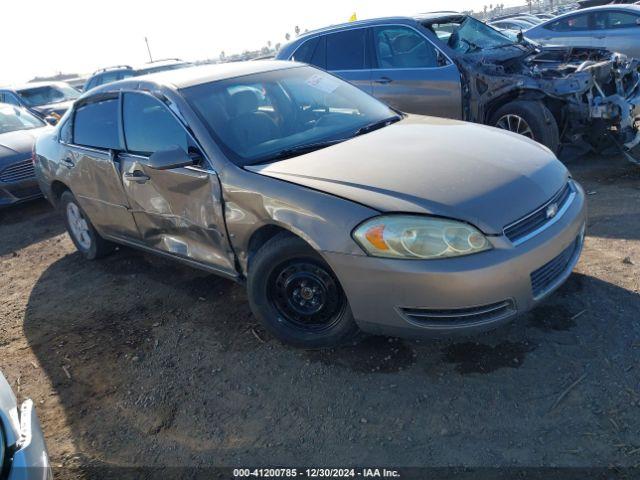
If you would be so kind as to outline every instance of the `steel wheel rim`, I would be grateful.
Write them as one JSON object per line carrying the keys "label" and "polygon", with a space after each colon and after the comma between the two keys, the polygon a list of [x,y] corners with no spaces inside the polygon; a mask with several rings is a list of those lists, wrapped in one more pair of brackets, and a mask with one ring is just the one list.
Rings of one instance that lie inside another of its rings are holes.
{"label": "steel wheel rim", "polygon": [[87,221],[84,218],[78,206],[74,202],[69,202],[66,209],[68,222],[72,234],[74,238],[83,249],[88,250],[91,248],[91,238]]}
{"label": "steel wheel rim", "polygon": [[310,260],[295,260],[281,265],[274,269],[268,280],[267,295],[270,303],[279,315],[279,321],[286,323],[297,329],[317,333],[328,330],[338,322],[347,304],[345,295],[335,277],[322,266]]}
{"label": "steel wheel rim", "polygon": [[526,120],[520,116],[515,114],[506,114],[501,117],[496,123],[496,127],[516,133],[523,135],[531,139],[535,140],[533,132],[531,128]]}

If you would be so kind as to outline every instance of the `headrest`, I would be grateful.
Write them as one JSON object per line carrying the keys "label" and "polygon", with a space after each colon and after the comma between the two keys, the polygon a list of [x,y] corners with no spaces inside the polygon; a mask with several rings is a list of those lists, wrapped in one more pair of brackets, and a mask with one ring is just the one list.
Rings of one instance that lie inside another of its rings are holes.
{"label": "headrest", "polygon": [[248,113],[254,112],[258,110],[259,103],[257,95],[253,90],[241,90],[231,95],[230,100],[230,114],[233,116],[237,116]]}

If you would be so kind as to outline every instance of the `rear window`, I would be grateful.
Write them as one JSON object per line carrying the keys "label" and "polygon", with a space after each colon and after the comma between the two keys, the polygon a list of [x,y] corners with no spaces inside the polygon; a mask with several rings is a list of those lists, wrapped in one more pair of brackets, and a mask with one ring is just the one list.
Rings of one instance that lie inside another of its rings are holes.
{"label": "rear window", "polygon": [[119,138],[118,123],[118,98],[99,101],[82,106],[75,113],[73,125],[73,143],[78,145],[102,149],[121,149]]}
{"label": "rear window", "polygon": [[359,70],[365,68],[365,54],[366,44],[365,40],[366,30],[361,28],[327,35],[326,40],[326,54],[327,70]]}

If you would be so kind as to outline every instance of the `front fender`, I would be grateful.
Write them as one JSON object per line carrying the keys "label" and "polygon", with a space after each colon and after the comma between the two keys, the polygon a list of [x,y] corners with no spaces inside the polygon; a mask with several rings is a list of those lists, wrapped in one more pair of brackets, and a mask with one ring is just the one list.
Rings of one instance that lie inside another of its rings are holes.
{"label": "front fender", "polygon": [[231,167],[220,173],[225,207],[225,220],[231,244],[242,271],[246,276],[250,242],[254,233],[265,226],[274,226],[287,230],[303,239],[318,252],[336,252],[351,255],[365,255],[351,237],[352,230],[362,221],[379,213],[375,210],[348,200],[285,181],[265,176],[238,168]]}

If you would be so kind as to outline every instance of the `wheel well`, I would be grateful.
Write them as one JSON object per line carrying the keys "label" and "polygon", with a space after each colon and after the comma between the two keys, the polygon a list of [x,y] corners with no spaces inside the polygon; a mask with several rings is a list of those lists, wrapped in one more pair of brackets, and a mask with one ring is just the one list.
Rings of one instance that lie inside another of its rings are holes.
{"label": "wheel well", "polygon": [[57,205],[63,193],[69,189],[65,184],[57,180],[52,183],[51,187],[52,197],[53,203]]}
{"label": "wheel well", "polygon": [[521,100],[526,101],[540,101],[550,110],[559,126],[561,125],[562,117],[562,102],[546,96],[543,93],[535,91],[528,91],[516,91],[505,94],[505,95],[493,100],[486,108],[484,117],[485,121],[484,123],[488,125],[496,111],[503,106],[513,101]]}
{"label": "wheel well", "polygon": [[247,266],[246,270],[248,271],[252,259],[260,248],[267,242],[279,234],[288,235],[300,238],[299,237],[285,228],[275,225],[266,225],[261,227],[253,233],[249,241],[246,253],[247,262]]}

